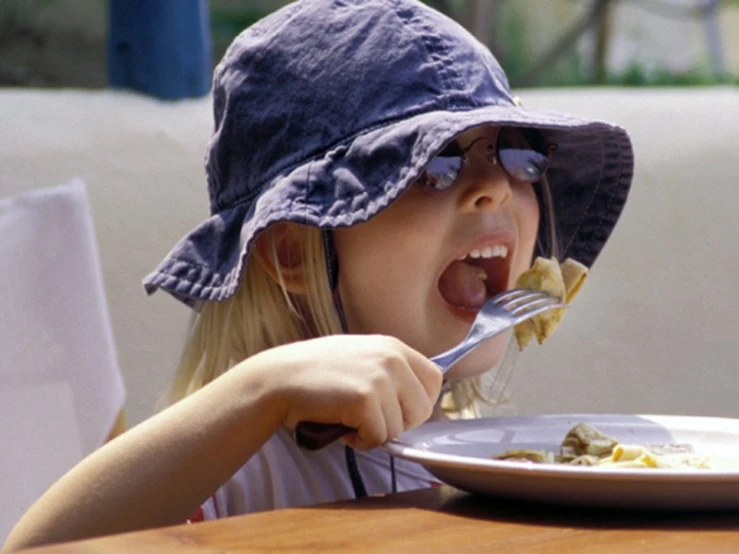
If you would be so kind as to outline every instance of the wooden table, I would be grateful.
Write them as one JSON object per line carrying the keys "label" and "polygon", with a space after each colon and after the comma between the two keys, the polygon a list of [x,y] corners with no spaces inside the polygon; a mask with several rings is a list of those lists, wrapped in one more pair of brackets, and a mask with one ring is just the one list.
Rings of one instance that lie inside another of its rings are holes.
{"label": "wooden table", "polygon": [[231,552],[264,553],[286,552],[303,553],[370,552],[385,553],[543,553],[666,553],[722,553],[739,552],[739,512],[624,512],[505,503],[495,499],[472,496],[447,486],[436,488],[306,508],[288,509],[229,518],[216,521],[130,533],[25,551],[39,554],[134,553],[222,553]]}

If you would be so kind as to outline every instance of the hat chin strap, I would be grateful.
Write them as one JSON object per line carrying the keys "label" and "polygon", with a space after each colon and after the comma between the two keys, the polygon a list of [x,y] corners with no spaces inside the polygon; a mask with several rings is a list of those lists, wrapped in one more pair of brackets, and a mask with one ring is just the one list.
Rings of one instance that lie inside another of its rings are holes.
{"label": "hat chin strap", "polygon": [[[334,245],[333,232],[328,229],[322,229],[322,235],[328,281],[342,329],[344,333],[348,332],[345,315],[338,288],[338,276],[339,268],[338,259]],[[358,467],[354,450],[349,445],[345,445],[345,458],[348,472],[356,498],[367,497],[367,491],[362,477]],[[396,488],[395,479],[394,464],[392,468],[392,484],[394,490]]]}
{"label": "hat chin strap", "polygon": [[343,333],[348,333],[348,328],[344,311],[338,287],[339,264],[334,243],[333,234],[332,230],[328,229],[321,230],[323,242],[325,259],[328,281]]}

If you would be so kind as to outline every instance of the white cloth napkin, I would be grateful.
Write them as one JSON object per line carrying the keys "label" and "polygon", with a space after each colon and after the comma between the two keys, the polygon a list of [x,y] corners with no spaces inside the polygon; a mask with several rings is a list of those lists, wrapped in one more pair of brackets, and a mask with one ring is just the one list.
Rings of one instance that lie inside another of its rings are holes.
{"label": "white cloth napkin", "polygon": [[106,301],[91,212],[84,182],[76,180],[65,185],[26,193],[0,200],[0,390],[0,544],[28,506],[51,484],[79,460],[103,443],[124,403],[125,387],[120,373]]}

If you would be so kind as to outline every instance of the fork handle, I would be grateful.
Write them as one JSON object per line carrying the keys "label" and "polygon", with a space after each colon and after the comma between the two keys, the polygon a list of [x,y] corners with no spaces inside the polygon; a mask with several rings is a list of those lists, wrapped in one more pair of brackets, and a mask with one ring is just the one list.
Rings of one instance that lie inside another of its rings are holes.
{"label": "fork handle", "polygon": [[355,431],[355,429],[341,424],[332,424],[309,422],[303,421],[298,423],[295,429],[295,439],[297,444],[301,447],[308,450],[318,450],[330,444],[336,440],[347,434]]}
{"label": "fork handle", "polygon": [[463,342],[456,345],[450,349],[435,356],[430,360],[438,366],[443,374],[444,374],[460,359],[476,347],[480,340],[470,340],[469,334]]}

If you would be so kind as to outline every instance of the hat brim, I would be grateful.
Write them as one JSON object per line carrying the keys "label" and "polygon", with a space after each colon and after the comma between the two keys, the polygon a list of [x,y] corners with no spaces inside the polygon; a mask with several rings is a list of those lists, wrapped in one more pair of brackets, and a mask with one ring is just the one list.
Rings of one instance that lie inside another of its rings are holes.
{"label": "hat brim", "polygon": [[160,287],[191,306],[198,300],[219,301],[232,296],[241,284],[250,251],[258,234],[277,222],[289,221],[324,228],[346,227],[369,220],[393,202],[414,182],[431,159],[453,138],[470,128],[483,125],[508,125],[540,128],[557,147],[547,172],[554,203],[562,258],[572,257],[588,266],[592,265],[611,233],[625,204],[633,173],[633,151],[628,135],[622,128],[606,122],[583,119],[570,115],[507,105],[482,107],[463,111],[432,111],[390,121],[346,138],[331,147],[322,156],[304,160],[286,169],[263,185],[257,197],[213,215],[181,240],[143,283],[149,295]]}

